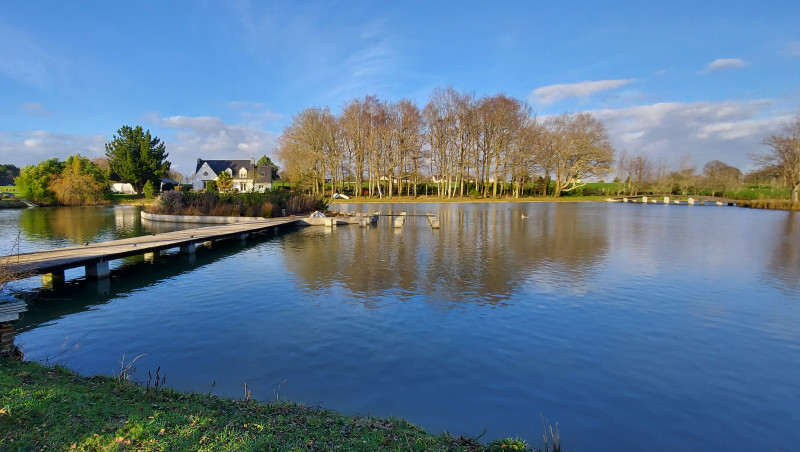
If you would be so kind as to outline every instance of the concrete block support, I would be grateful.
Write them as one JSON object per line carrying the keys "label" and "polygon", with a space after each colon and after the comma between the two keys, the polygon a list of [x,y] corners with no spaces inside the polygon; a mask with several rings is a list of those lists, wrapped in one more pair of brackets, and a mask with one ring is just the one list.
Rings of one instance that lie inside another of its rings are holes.
{"label": "concrete block support", "polygon": [[153,262],[159,259],[160,253],[159,251],[155,251],[153,252],[144,253],[143,257],[144,257],[145,262]]}
{"label": "concrete block support", "polygon": [[188,244],[182,245],[180,247],[180,253],[190,255],[195,253],[196,251],[196,246],[193,242]]}
{"label": "concrete block support", "polygon": [[85,266],[85,271],[86,277],[92,279],[96,279],[107,278],[110,274],[109,264],[108,261],[102,261],[95,264],[89,264]]}

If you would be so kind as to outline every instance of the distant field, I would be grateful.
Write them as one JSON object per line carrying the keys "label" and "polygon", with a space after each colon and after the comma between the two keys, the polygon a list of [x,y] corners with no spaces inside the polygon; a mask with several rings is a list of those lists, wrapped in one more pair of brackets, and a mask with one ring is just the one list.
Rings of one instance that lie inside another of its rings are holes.
{"label": "distant field", "polygon": [[0,186],[0,192],[6,192],[17,193],[19,192],[18,187],[14,186],[15,185],[11,185],[9,186]]}

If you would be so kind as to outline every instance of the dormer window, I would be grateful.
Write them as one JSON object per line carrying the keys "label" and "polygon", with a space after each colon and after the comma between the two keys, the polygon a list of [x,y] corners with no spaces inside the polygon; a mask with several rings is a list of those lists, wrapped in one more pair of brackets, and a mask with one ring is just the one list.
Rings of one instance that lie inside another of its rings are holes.
{"label": "dormer window", "polygon": [[239,173],[239,177],[242,178],[246,178],[247,176],[247,170],[244,168],[242,168]]}

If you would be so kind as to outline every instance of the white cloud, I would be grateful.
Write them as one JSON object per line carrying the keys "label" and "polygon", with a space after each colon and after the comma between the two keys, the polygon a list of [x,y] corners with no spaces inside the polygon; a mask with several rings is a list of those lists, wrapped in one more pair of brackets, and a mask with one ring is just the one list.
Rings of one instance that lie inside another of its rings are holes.
{"label": "white cloud", "polygon": [[161,127],[175,130],[173,138],[163,138],[173,169],[184,174],[191,174],[195,169],[197,159],[241,159],[258,158],[264,154],[274,159],[273,150],[277,144],[278,134],[249,126],[227,124],[218,117],[208,116],[189,117],[185,116],[175,116],[162,118],[156,114],[149,114],[144,119]]}
{"label": "white cloud", "polygon": [[586,99],[597,92],[615,89],[628,84],[635,82],[636,78],[628,79],[605,80],[595,81],[587,81],[576,83],[551,85],[535,89],[531,94],[530,99],[533,102],[545,106],[551,105],[562,100],[573,98],[577,98]]}
{"label": "white cloud", "polygon": [[793,41],[795,42],[790,42],[786,47],[786,51],[789,55],[797,57],[800,57],[800,41]]}
{"label": "white cloud", "polygon": [[65,160],[68,156],[78,154],[90,158],[104,157],[104,148],[107,138],[101,134],[90,136],[42,131],[22,131],[20,132],[0,132],[0,163],[11,163],[18,166],[36,164],[43,160],[54,158]]}
{"label": "white cloud", "polygon": [[777,131],[791,118],[790,114],[769,112],[774,103],[771,99],[750,101],[739,101],[684,103],[661,103],[618,109],[605,109],[590,112],[605,123],[617,149],[635,153],[643,152],[657,160],[663,160],[668,164],[674,165],[682,154],[693,155],[700,167],[707,162],[716,159],[745,170],[752,165],[748,155],[763,152],[762,140],[768,135]]}
{"label": "white cloud", "polygon": [[715,71],[719,71],[732,69],[739,68],[747,67],[751,64],[738,58],[727,58],[725,59],[718,59],[708,64],[706,68],[703,72],[707,73]]}

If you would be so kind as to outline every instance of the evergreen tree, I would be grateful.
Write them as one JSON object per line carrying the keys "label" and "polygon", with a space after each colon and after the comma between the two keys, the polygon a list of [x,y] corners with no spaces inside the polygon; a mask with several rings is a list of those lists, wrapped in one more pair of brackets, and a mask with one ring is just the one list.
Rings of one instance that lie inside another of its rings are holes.
{"label": "evergreen tree", "polygon": [[111,171],[115,174],[124,182],[132,183],[137,192],[141,192],[147,181],[156,182],[158,178],[166,176],[170,168],[170,162],[166,160],[168,154],[162,141],[158,138],[151,135],[149,130],[143,131],[142,126],[131,127],[126,125],[121,127],[111,141],[105,145],[106,153]]}

